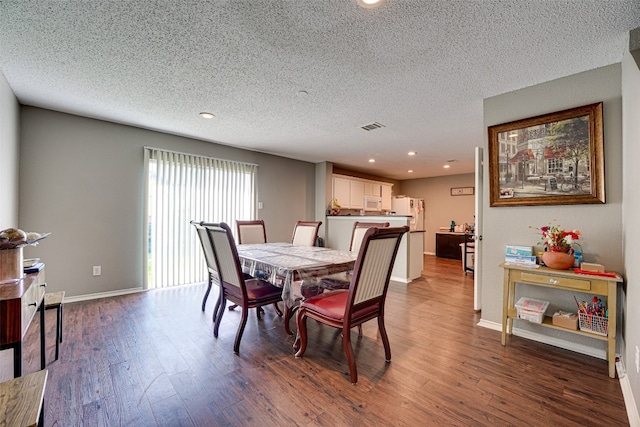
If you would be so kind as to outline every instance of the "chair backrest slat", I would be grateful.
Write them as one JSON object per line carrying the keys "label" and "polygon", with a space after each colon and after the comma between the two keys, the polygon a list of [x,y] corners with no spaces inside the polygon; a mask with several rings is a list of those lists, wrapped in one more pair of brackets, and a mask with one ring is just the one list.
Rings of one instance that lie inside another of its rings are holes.
{"label": "chair backrest slat", "polygon": [[238,220],[236,221],[238,237],[238,244],[247,244],[266,243],[266,230],[263,220],[256,220],[244,221]]}
{"label": "chair backrest slat", "polygon": [[314,246],[316,242],[317,238],[318,230],[322,222],[320,221],[315,222],[307,221],[298,221],[295,226],[292,238],[292,244],[295,246]]}
{"label": "chair backrest slat", "polygon": [[379,223],[375,222],[363,222],[355,221],[353,227],[352,234],[349,251],[353,252],[358,253],[363,239],[364,235],[369,228],[374,227],[389,227],[389,222],[383,222]]}
{"label": "chair backrest slat", "polygon": [[191,224],[195,226],[197,234],[200,240],[208,270],[211,274],[217,272],[217,266],[214,253],[213,248],[207,233],[207,230],[198,223],[192,221]]}
{"label": "chair backrest slat", "polygon": [[231,237],[227,230],[221,227],[209,226],[205,226],[211,239],[217,257],[220,277],[221,281],[234,286],[241,287],[242,276],[240,273],[239,260],[231,245],[232,243]]}
{"label": "chair backrest slat", "polygon": [[363,262],[362,269],[356,293],[354,299],[354,304],[358,304],[364,301],[382,296],[385,287],[389,265],[392,264],[392,258],[394,254],[396,239],[391,238],[371,241]]}
{"label": "chair backrest slat", "polygon": [[368,300],[372,302],[379,301],[384,302],[391,274],[402,236],[408,231],[408,226],[389,228],[368,228],[363,238],[356,262],[349,290],[349,297],[345,315],[347,317],[355,305],[366,304]]}

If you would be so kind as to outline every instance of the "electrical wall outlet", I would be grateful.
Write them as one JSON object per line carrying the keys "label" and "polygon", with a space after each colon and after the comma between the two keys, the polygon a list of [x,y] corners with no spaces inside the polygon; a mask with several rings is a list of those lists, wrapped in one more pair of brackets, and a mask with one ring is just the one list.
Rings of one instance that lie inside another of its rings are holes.
{"label": "electrical wall outlet", "polygon": [[93,276],[100,276],[101,274],[101,266],[93,266]]}

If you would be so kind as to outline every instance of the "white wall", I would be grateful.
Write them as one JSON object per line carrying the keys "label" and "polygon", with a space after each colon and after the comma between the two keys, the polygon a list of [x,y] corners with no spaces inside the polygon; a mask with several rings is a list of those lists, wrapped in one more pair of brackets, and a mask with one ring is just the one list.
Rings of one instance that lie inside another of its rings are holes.
{"label": "white wall", "polygon": [[640,324],[640,290],[637,285],[640,278],[640,266],[638,262],[638,254],[640,254],[640,229],[637,218],[640,211],[640,169],[636,162],[640,157],[640,69],[630,54],[626,53],[622,63],[623,121],[623,201],[624,261],[626,272],[626,296],[620,300],[624,304],[625,322],[621,331],[624,338],[622,352],[623,358],[627,372],[627,376],[635,401],[636,409],[640,407],[640,374],[636,371],[635,360],[636,349],[640,347],[640,329],[636,326]]}
{"label": "white wall", "polygon": [[[143,271],[142,237],[144,233],[143,204],[143,147],[148,146],[258,164],[258,194],[265,207],[257,213],[266,224],[269,241],[289,241],[296,220],[314,219],[315,165],[274,156],[97,120],[36,108],[22,106],[21,111],[20,205],[19,210],[20,226],[26,229],[54,233],[37,247],[25,249],[25,257],[40,257],[46,262],[49,291],[65,290],[68,297],[141,288]],[[102,276],[92,277],[92,265],[102,265]]]}
{"label": "white wall", "polygon": [[19,136],[18,132],[19,122],[19,105],[3,74],[0,71],[0,230],[11,227],[19,227],[18,218],[18,178]]}
{"label": "white wall", "polygon": [[[615,64],[486,99],[484,103],[484,128],[489,126],[593,103],[603,101],[604,124],[606,204],[590,205],[495,207],[489,207],[489,197],[484,200],[482,279],[482,320],[489,322],[501,323],[503,272],[499,265],[504,259],[504,251],[507,244],[536,245],[540,239],[534,228],[545,225],[554,219],[565,227],[580,229],[583,234],[581,241],[585,261],[604,264],[608,270],[623,272],[624,262],[622,247],[622,132],[621,65]],[[550,310],[561,308],[574,309],[573,294],[533,287],[519,286],[519,294],[551,301]],[[604,348],[604,342],[549,329],[537,328],[518,322],[516,328],[535,328],[535,332],[582,344],[602,352]],[[484,173],[484,194],[489,194],[488,166]],[[485,153],[488,153],[488,143],[485,136]]]}
{"label": "white wall", "polygon": [[417,198],[423,198],[425,202],[425,234],[424,251],[428,254],[435,254],[435,233],[439,231],[439,227],[449,226],[452,220],[459,224],[475,222],[474,217],[474,196],[469,195],[461,196],[451,196],[451,187],[474,187],[474,174],[460,174],[462,175],[443,176],[431,178],[425,178],[401,181],[397,193]]}

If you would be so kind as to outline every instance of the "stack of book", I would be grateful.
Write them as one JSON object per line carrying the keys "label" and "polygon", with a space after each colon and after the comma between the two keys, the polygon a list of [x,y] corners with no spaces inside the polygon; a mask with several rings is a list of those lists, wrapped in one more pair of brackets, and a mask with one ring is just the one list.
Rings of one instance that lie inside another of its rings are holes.
{"label": "stack of book", "polygon": [[505,255],[505,264],[511,265],[515,265],[534,268],[538,267],[536,256],[533,255],[533,249],[531,246],[507,245]]}

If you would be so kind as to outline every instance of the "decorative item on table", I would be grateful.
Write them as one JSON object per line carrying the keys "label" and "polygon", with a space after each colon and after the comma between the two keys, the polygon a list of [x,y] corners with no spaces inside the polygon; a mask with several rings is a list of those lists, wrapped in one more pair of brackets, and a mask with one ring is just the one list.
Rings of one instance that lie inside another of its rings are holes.
{"label": "decorative item on table", "polygon": [[18,282],[23,276],[23,248],[26,246],[34,246],[40,241],[52,233],[44,233],[28,232],[15,228],[8,228],[0,232],[0,283]]}
{"label": "decorative item on table", "polygon": [[515,305],[517,312],[518,319],[526,320],[531,322],[540,324],[543,321],[545,313],[549,305],[549,302],[525,297],[521,297]]}
{"label": "decorative item on table", "polygon": [[608,311],[605,304],[598,296],[594,296],[590,302],[578,302],[574,295],[574,299],[578,307],[579,323],[580,330],[589,332],[600,335],[607,336],[608,332]]}
{"label": "decorative item on table", "polygon": [[521,266],[534,268],[538,267],[537,260],[535,256],[533,256],[533,251],[531,246],[511,245],[507,245],[505,252],[505,264],[512,265],[517,265]]}
{"label": "decorative item on table", "polygon": [[576,313],[563,311],[558,309],[554,314],[552,318],[552,325],[573,330],[578,330],[578,314]]}
{"label": "decorative item on table", "polygon": [[336,198],[333,198],[328,207],[328,211],[329,215],[339,215],[341,208],[341,206]]}
{"label": "decorative item on table", "polygon": [[542,243],[545,247],[545,251],[542,256],[542,260],[547,267],[554,269],[564,270],[569,269],[574,266],[575,258],[573,252],[573,245],[580,246],[576,241],[580,238],[581,234],[580,230],[565,230],[561,229],[559,224],[549,224],[538,229],[542,237]]}

